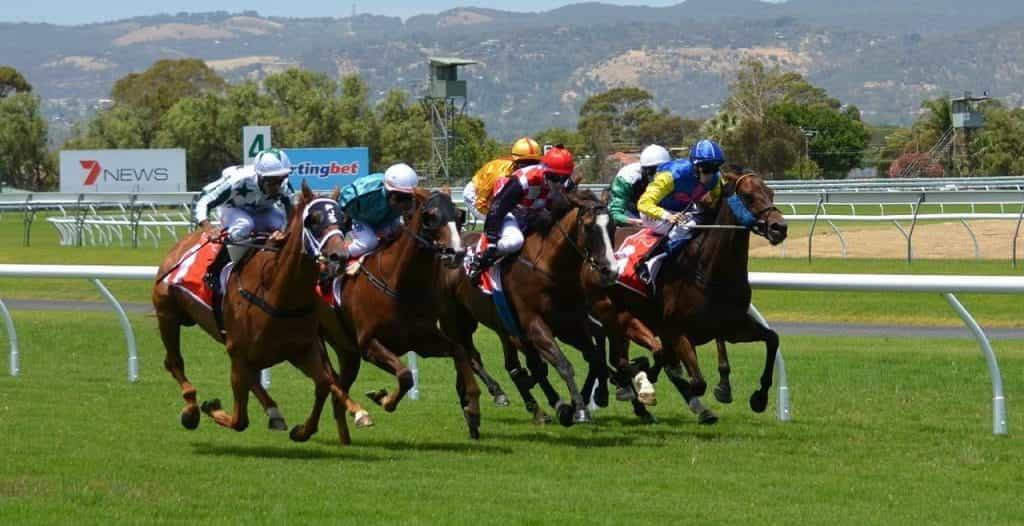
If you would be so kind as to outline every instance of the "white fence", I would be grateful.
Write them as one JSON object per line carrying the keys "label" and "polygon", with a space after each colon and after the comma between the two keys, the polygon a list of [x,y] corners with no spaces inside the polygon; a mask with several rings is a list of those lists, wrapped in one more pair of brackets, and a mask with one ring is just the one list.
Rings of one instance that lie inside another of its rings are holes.
{"label": "white fence", "polygon": [[[996,357],[984,332],[971,315],[957,300],[954,293],[998,293],[1017,294],[1024,293],[1024,277],[1000,276],[971,276],[771,273],[752,272],[749,277],[753,288],[765,289],[824,291],[919,292],[941,294],[973,333],[985,357],[991,377],[993,396],[993,433],[999,435],[1007,434],[1006,412],[1001,375]],[[135,382],[138,377],[138,360],[132,327],[122,307],[100,280],[107,279],[155,280],[157,267],[145,266],[37,265],[0,264],[0,277],[37,278],[88,279],[94,283],[118,314],[127,341],[129,381]],[[790,421],[791,413],[788,393],[789,389],[782,352],[778,352],[776,361],[777,381],[777,416],[782,421]],[[0,300],[0,314],[4,317],[10,342],[10,375],[19,375],[19,351],[14,323],[5,305]],[[767,325],[764,319],[755,307],[751,306],[750,315]],[[269,386],[269,374],[265,371],[264,383]]]}

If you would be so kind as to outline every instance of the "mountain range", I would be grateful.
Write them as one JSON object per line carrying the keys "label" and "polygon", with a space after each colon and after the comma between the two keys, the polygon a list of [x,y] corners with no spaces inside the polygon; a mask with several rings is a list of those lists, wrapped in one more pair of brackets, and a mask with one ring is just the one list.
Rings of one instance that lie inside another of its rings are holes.
{"label": "mountain range", "polygon": [[587,96],[619,85],[638,85],[654,93],[657,104],[689,117],[712,115],[727,96],[728,84],[742,61],[751,58],[801,74],[845,103],[857,105],[868,122],[905,124],[913,121],[922,99],[968,91],[987,92],[1014,107],[1024,102],[1024,4],[1018,0],[976,0],[969,5],[951,0],[792,0],[778,4],[752,0],[689,0],[670,7],[627,7],[598,3],[574,4],[544,12],[521,13],[481,8],[462,8],[405,19],[364,14],[346,18],[265,18],[254,12],[177,13],[77,26],[19,23],[0,23],[0,61],[21,70],[45,100],[44,107],[58,131],[99,107],[118,77],[143,70],[160,58],[199,57],[231,81],[260,78],[296,65],[337,76],[359,72],[378,97],[393,87],[421,93],[427,73],[427,56],[457,56],[478,61],[461,72],[469,82],[469,112],[483,118],[492,134],[506,138],[556,125],[573,128],[577,110]]}

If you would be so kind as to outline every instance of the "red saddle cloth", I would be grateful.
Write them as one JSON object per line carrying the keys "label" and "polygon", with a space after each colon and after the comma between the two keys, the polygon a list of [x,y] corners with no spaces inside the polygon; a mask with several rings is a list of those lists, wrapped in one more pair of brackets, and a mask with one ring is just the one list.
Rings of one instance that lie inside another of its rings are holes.
{"label": "red saddle cloth", "polygon": [[204,233],[193,247],[186,251],[185,256],[178,262],[178,266],[164,278],[165,282],[188,294],[208,308],[212,308],[213,300],[213,291],[207,284],[204,278],[211,264],[223,248],[221,243],[209,242],[210,236]]}
{"label": "red saddle cloth", "polygon": [[[490,268],[481,275],[478,287],[482,292],[488,295],[493,295],[496,291],[502,293],[502,287],[500,273],[500,265],[504,257],[498,259]],[[468,247],[467,253],[463,263],[467,275],[470,271],[470,265],[477,255],[483,253],[489,245],[486,236],[481,236],[475,246]]]}
{"label": "red saddle cloth", "polygon": [[657,243],[661,237],[648,229],[643,229],[625,239],[614,255],[619,262],[619,270],[618,283],[645,296],[650,294],[649,286],[639,279],[636,273],[636,266],[640,259],[647,255]]}

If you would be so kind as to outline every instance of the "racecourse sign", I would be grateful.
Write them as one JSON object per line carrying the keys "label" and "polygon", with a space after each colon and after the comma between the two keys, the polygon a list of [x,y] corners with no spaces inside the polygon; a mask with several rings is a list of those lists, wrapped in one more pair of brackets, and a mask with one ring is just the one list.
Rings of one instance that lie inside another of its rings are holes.
{"label": "racecourse sign", "polygon": [[153,149],[149,150],[65,150],[60,152],[60,192],[125,192],[136,193],[169,192],[186,192],[186,154],[184,149]]}
{"label": "racecourse sign", "polygon": [[313,190],[322,191],[330,191],[336,186],[341,187],[350,183],[356,179],[369,173],[369,156],[368,149],[364,147],[354,148],[300,148],[283,150],[288,156],[292,164],[293,170],[289,180],[294,189],[300,188],[303,181]]}

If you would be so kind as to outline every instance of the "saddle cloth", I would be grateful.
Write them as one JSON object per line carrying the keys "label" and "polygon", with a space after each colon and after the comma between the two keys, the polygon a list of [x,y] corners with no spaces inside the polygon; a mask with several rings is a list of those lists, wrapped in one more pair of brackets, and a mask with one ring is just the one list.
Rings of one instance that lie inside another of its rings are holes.
{"label": "saddle cloth", "polygon": [[[481,275],[478,287],[483,293],[491,297],[503,326],[510,335],[518,337],[521,333],[517,319],[504,293],[501,277],[501,267],[505,257],[501,257],[486,271]],[[483,252],[487,247],[487,237],[481,236],[476,245],[467,247],[467,255],[464,261],[464,268],[468,275],[471,262],[475,259],[476,255]]]}
{"label": "saddle cloth", "polygon": [[376,251],[371,251],[356,258],[350,258],[347,262],[344,273],[331,279],[318,281],[315,287],[316,294],[329,305],[333,307],[337,307],[341,305],[341,299],[343,288],[347,278],[356,275],[367,257]]}
{"label": "saddle cloth", "polygon": [[[617,283],[647,297],[650,293],[650,287],[637,277],[636,268],[638,263],[658,242],[661,237],[648,229],[643,229],[626,238],[615,253],[619,271]],[[655,265],[651,268],[652,282],[653,282],[660,265]]]}
{"label": "saddle cloth", "polygon": [[[188,250],[183,258],[177,262],[177,267],[164,278],[164,282],[184,292],[208,308],[212,309],[214,292],[207,284],[204,278],[210,266],[224,246],[220,243],[209,242],[210,236],[204,232],[194,246]],[[226,274],[222,272],[221,276],[222,284]],[[226,266],[225,270],[230,270],[230,266]]]}

